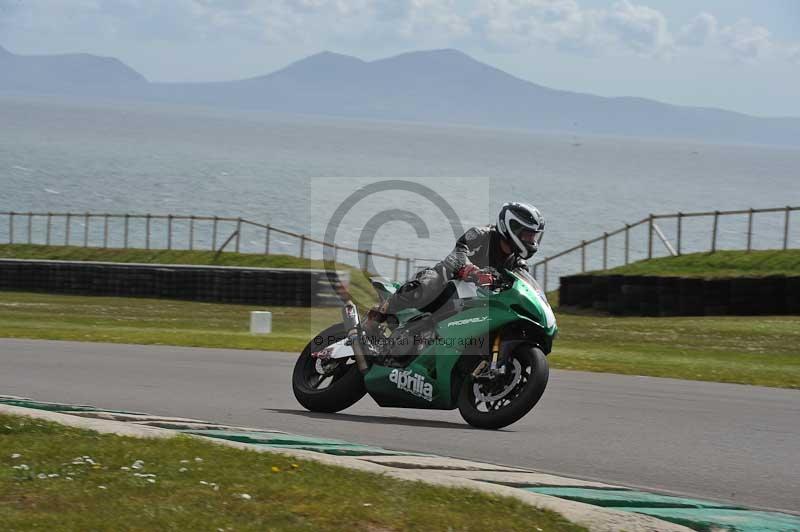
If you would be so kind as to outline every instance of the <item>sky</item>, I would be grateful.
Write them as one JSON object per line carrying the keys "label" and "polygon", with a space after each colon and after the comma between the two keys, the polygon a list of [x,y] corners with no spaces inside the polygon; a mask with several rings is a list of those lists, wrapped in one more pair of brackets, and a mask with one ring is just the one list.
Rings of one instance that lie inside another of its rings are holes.
{"label": "sky", "polygon": [[412,50],[453,47],[517,76],[554,88],[612,96],[639,96],[677,104],[719,107],[761,116],[800,116],[800,0],[0,0],[0,44],[15,53],[38,54],[83,52],[117,57],[154,81],[200,81],[236,79],[262,75],[316,52],[328,50],[372,60]]}

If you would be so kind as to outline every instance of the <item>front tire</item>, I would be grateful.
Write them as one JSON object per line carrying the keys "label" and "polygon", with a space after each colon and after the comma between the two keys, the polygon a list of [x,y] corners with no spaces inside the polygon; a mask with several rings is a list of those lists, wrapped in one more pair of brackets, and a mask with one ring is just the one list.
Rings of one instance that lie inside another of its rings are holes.
{"label": "front tire", "polygon": [[336,359],[324,365],[310,355],[345,337],[345,332],[342,324],[331,326],[317,336],[323,339],[322,343],[309,342],[300,355],[295,365],[292,378],[293,391],[296,398],[303,407],[312,412],[333,413],[346,409],[361,399],[366,393],[363,377],[353,359]]}
{"label": "front tire", "polygon": [[458,400],[459,411],[465,421],[475,427],[485,429],[498,429],[510,425],[523,417],[537,404],[545,390],[549,376],[549,366],[545,355],[540,348],[523,343],[512,352],[506,367],[510,368],[505,376],[500,376],[491,381],[475,381],[472,375],[468,375],[461,388]]}

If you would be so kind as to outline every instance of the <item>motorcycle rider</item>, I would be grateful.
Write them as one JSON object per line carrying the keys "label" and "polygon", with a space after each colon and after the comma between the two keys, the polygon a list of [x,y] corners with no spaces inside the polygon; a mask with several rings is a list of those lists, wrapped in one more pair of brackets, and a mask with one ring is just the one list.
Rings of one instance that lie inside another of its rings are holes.
{"label": "motorcycle rider", "polygon": [[364,323],[364,330],[369,335],[375,335],[378,325],[402,309],[411,308],[423,309],[437,300],[450,280],[457,279],[471,281],[483,286],[491,285],[494,281],[493,269],[522,267],[527,268],[526,260],[532,257],[538,250],[545,227],[545,221],[538,209],[526,203],[510,202],[503,205],[498,215],[496,224],[472,228],[459,238],[452,252],[433,267],[422,270],[414,278],[403,285],[380,306],[370,310]]}

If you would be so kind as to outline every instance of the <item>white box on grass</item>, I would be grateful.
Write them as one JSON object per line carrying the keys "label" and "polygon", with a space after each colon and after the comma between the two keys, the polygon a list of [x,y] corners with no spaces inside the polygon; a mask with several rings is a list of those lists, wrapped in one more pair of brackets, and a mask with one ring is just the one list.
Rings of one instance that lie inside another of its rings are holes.
{"label": "white box on grass", "polygon": [[250,328],[251,334],[271,334],[272,316],[270,311],[251,311]]}

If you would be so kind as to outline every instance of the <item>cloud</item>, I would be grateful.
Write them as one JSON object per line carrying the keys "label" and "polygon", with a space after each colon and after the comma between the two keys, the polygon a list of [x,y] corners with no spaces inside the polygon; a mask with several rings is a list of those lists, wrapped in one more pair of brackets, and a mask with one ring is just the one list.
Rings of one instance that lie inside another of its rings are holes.
{"label": "cloud", "polygon": [[681,29],[678,39],[679,44],[692,47],[701,47],[715,40],[718,33],[718,23],[716,18],[709,13],[703,12],[694,17],[690,22]]}
{"label": "cloud", "polygon": [[773,40],[770,32],[767,28],[755,24],[747,19],[742,19],[731,25],[721,26],[714,16],[708,13],[701,13],[694,18],[685,26],[681,29],[678,40],[679,45],[691,48],[705,47],[718,49],[727,56],[735,60],[744,61],[754,61],[772,55],[779,57],[791,57],[791,51],[799,45],[790,43],[781,43]]}
{"label": "cloud", "polygon": [[[399,29],[400,35],[410,38],[435,32],[441,32],[443,36],[450,38],[459,38],[469,34],[471,30],[470,24],[467,18],[458,13],[454,0],[412,0],[407,2],[394,2],[406,6],[399,11],[403,15],[394,19],[401,21]],[[388,14],[384,11],[384,17]]]}
{"label": "cloud", "polygon": [[669,52],[673,43],[673,37],[669,30],[666,16],[659,11],[646,6],[634,5],[628,0],[623,0],[614,4],[612,9],[604,18],[604,26],[617,37],[619,43],[638,53],[646,55],[659,55]]}
{"label": "cloud", "polygon": [[317,48],[360,49],[392,49],[458,45],[468,48],[484,48],[519,53],[545,47],[571,53],[594,56],[627,54],[662,59],[704,51],[741,61],[755,61],[769,57],[798,62],[800,43],[776,43],[768,29],[745,19],[725,26],[711,13],[701,12],[673,33],[667,16],[662,11],[640,3],[647,0],[618,0],[601,8],[587,8],[577,0],[360,0],[168,0],[0,0],[0,28],[29,35],[96,35],[101,39],[115,38],[129,42],[148,40],[160,42],[258,42],[302,50]]}
{"label": "cloud", "polygon": [[755,60],[769,53],[773,46],[770,31],[765,27],[756,25],[747,19],[743,19],[738,22],[720,30],[719,35],[720,42],[735,58],[743,60]]}
{"label": "cloud", "polygon": [[591,54],[622,51],[647,56],[668,55],[673,45],[673,37],[669,30],[667,18],[660,11],[624,0],[615,3],[608,9],[584,9],[574,0],[488,0],[482,2],[474,17],[475,28],[491,42],[515,46],[525,43],[539,45],[549,45],[565,50]]}

